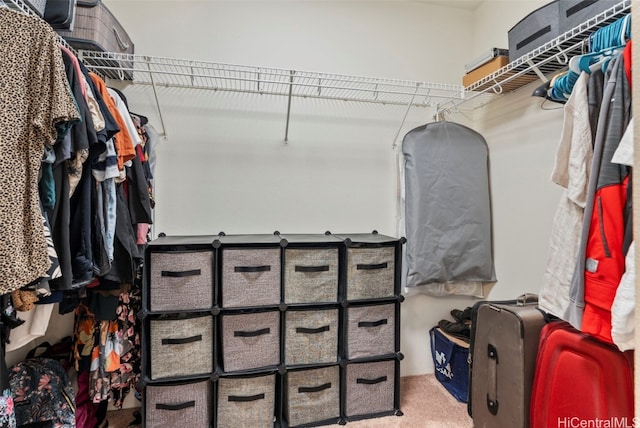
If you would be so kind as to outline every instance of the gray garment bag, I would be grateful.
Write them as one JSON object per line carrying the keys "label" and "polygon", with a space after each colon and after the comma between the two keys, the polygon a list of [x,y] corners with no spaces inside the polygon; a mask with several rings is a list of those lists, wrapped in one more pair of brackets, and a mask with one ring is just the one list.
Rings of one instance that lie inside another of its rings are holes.
{"label": "gray garment bag", "polygon": [[429,285],[433,287],[433,295],[439,295],[440,284],[449,284],[459,282],[495,282],[496,278],[493,259],[488,147],[484,138],[477,132],[460,124],[445,121],[431,123],[411,130],[403,139],[402,148],[405,176],[405,211],[407,275],[406,287],[423,287],[421,291],[429,294]]}

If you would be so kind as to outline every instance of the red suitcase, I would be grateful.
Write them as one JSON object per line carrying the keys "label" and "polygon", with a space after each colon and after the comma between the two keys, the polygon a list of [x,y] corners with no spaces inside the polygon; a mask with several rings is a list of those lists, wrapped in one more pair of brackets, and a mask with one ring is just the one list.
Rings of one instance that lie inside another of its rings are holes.
{"label": "red suitcase", "polygon": [[547,324],[541,331],[531,401],[530,424],[531,428],[599,426],[607,421],[608,426],[633,426],[634,408],[632,358],[611,345],[600,341],[575,329],[567,322],[559,321]]}

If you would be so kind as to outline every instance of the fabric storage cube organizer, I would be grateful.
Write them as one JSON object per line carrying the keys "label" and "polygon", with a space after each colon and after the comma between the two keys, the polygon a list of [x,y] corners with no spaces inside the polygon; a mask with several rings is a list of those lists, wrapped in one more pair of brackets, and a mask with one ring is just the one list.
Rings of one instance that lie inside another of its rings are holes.
{"label": "fabric storage cube organizer", "polygon": [[285,312],[284,344],[285,354],[285,365],[292,365],[333,363],[338,362],[339,309],[291,310]]}
{"label": "fabric storage cube organizer", "polygon": [[347,248],[347,275],[346,296],[348,300],[357,300],[394,297],[395,291],[395,247],[388,246],[379,248]]}
{"label": "fabric storage cube organizer", "polygon": [[167,385],[147,385],[144,394],[144,409],[145,427],[152,428],[176,427],[180,426],[189,427],[209,427],[213,421],[213,404],[212,383],[208,380],[196,382]]}
{"label": "fabric storage cube organizer", "polygon": [[[58,33],[74,48],[87,50],[120,54],[134,54],[134,44],[124,28],[101,0],[78,0],[75,12],[73,30],[59,30]],[[120,68],[133,69],[133,61],[115,58],[113,59],[106,59],[97,65]],[[131,80],[133,75],[132,70],[115,71],[102,69],[102,71],[107,77],[124,80]]]}
{"label": "fabric storage cube organizer", "polygon": [[466,403],[468,401],[469,367],[468,359],[469,353],[469,344],[457,338],[450,336],[437,327],[433,327],[429,332],[430,336],[431,352],[435,370],[435,377],[458,401]]}
{"label": "fabric storage cube organizer", "polygon": [[169,311],[210,309],[213,305],[213,280],[214,252],[212,248],[208,250],[150,252],[149,262],[150,273],[148,290],[149,294],[149,310],[154,311]]}
{"label": "fabric storage cube organizer", "polygon": [[220,377],[217,381],[216,427],[229,427],[273,428],[276,417],[276,374],[271,374],[246,377]]}
{"label": "fabric storage cube organizer", "polygon": [[321,303],[338,302],[338,270],[339,252],[338,248],[318,248],[314,249],[300,248],[286,248],[284,252],[284,300],[286,304],[307,303]]}
{"label": "fabric storage cube organizer", "polygon": [[552,40],[559,36],[560,32],[560,11],[559,0],[555,0],[530,13],[511,28],[508,32],[508,38],[509,60],[511,62]]}
{"label": "fabric storage cube organizer", "polygon": [[396,360],[387,360],[374,362],[347,364],[343,394],[345,406],[345,414],[346,418],[378,415],[395,412],[397,408],[396,391]]}
{"label": "fabric storage cube organizer", "polygon": [[164,317],[149,319],[150,375],[151,380],[184,376],[205,375],[213,373],[213,344],[214,334],[213,317],[209,315],[193,315],[176,318]]}
{"label": "fabric storage cube organizer", "polygon": [[396,302],[380,305],[352,306],[346,307],[346,348],[345,355],[347,359],[354,359],[393,354],[398,351],[396,340]]}
{"label": "fabric storage cube organizer", "polygon": [[340,418],[340,374],[339,365],[321,368],[290,371],[286,373],[286,395],[284,413],[290,427],[310,424],[327,421],[334,421]]}
{"label": "fabric storage cube organizer", "polygon": [[222,363],[224,372],[230,372],[256,369],[280,365],[280,311],[261,312],[232,314],[226,313],[221,315],[221,331]]}
{"label": "fabric storage cube organizer", "polygon": [[223,308],[233,308],[255,306],[278,305],[280,301],[280,287],[281,263],[280,248],[224,248],[221,253],[222,265],[222,277],[221,282],[222,304]]}

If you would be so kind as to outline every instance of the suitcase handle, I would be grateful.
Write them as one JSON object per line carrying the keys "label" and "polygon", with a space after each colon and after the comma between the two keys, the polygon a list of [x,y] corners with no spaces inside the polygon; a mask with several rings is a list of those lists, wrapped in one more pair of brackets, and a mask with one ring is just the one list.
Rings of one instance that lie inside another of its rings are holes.
{"label": "suitcase handle", "polygon": [[193,276],[197,276],[201,275],[201,269],[193,269],[195,270],[181,271],[161,271],[161,276],[164,277],[178,278],[182,277]]}
{"label": "suitcase handle", "polygon": [[357,264],[356,267],[357,270],[374,270],[385,269],[388,267],[388,263],[384,262],[385,263],[371,264]]}
{"label": "suitcase handle", "polygon": [[332,384],[330,383],[326,383],[321,385],[313,387],[299,387],[298,389],[298,393],[311,393],[318,392],[331,388]]}
{"label": "suitcase handle", "polygon": [[191,407],[195,407],[195,401],[188,401],[188,402],[177,404],[169,404],[157,403],[155,407],[159,410],[163,410],[174,411],[186,409]]}
{"label": "suitcase handle", "polygon": [[388,320],[386,319],[380,319],[382,320],[374,321],[369,321],[371,322],[363,321],[358,323],[358,327],[375,327],[388,324]]}
{"label": "suitcase handle", "polygon": [[114,26],[112,28],[116,38],[117,43],[118,43],[122,50],[127,50],[130,48],[130,44],[126,43],[119,33],[118,29]]}
{"label": "suitcase handle", "polygon": [[246,273],[263,272],[270,271],[272,266],[268,265],[264,265],[262,266],[235,266],[234,268],[234,272],[239,273]]}
{"label": "suitcase handle", "polygon": [[198,335],[194,336],[185,338],[165,338],[161,340],[162,345],[169,345],[184,344],[196,342],[202,340],[202,335]]}
{"label": "suitcase handle", "polygon": [[488,392],[486,397],[488,410],[492,415],[496,415],[498,411],[499,403],[497,399],[497,366],[499,362],[497,350],[492,344],[488,344],[487,348],[489,368],[488,373]]}
{"label": "suitcase handle", "polygon": [[304,266],[296,265],[294,270],[297,272],[309,273],[312,272],[324,272],[329,271],[330,267],[328,265],[314,266]]}
{"label": "suitcase handle", "polygon": [[531,293],[527,293],[520,295],[516,300],[516,305],[519,306],[523,306],[527,304],[536,303],[538,302],[538,295]]}

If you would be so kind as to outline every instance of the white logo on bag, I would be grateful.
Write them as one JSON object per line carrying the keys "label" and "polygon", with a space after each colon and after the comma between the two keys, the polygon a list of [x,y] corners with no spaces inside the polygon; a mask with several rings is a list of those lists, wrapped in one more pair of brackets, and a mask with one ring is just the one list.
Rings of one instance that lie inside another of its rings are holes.
{"label": "white logo on bag", "polygon": [[454,378],[451,370],[450,365],[448,362],[445,367],[444,365],[446,361],[446,359],[445,354],[436,350],[436,359],[437,365],[436,370],[445,376],[449,379],[450,379]]}

